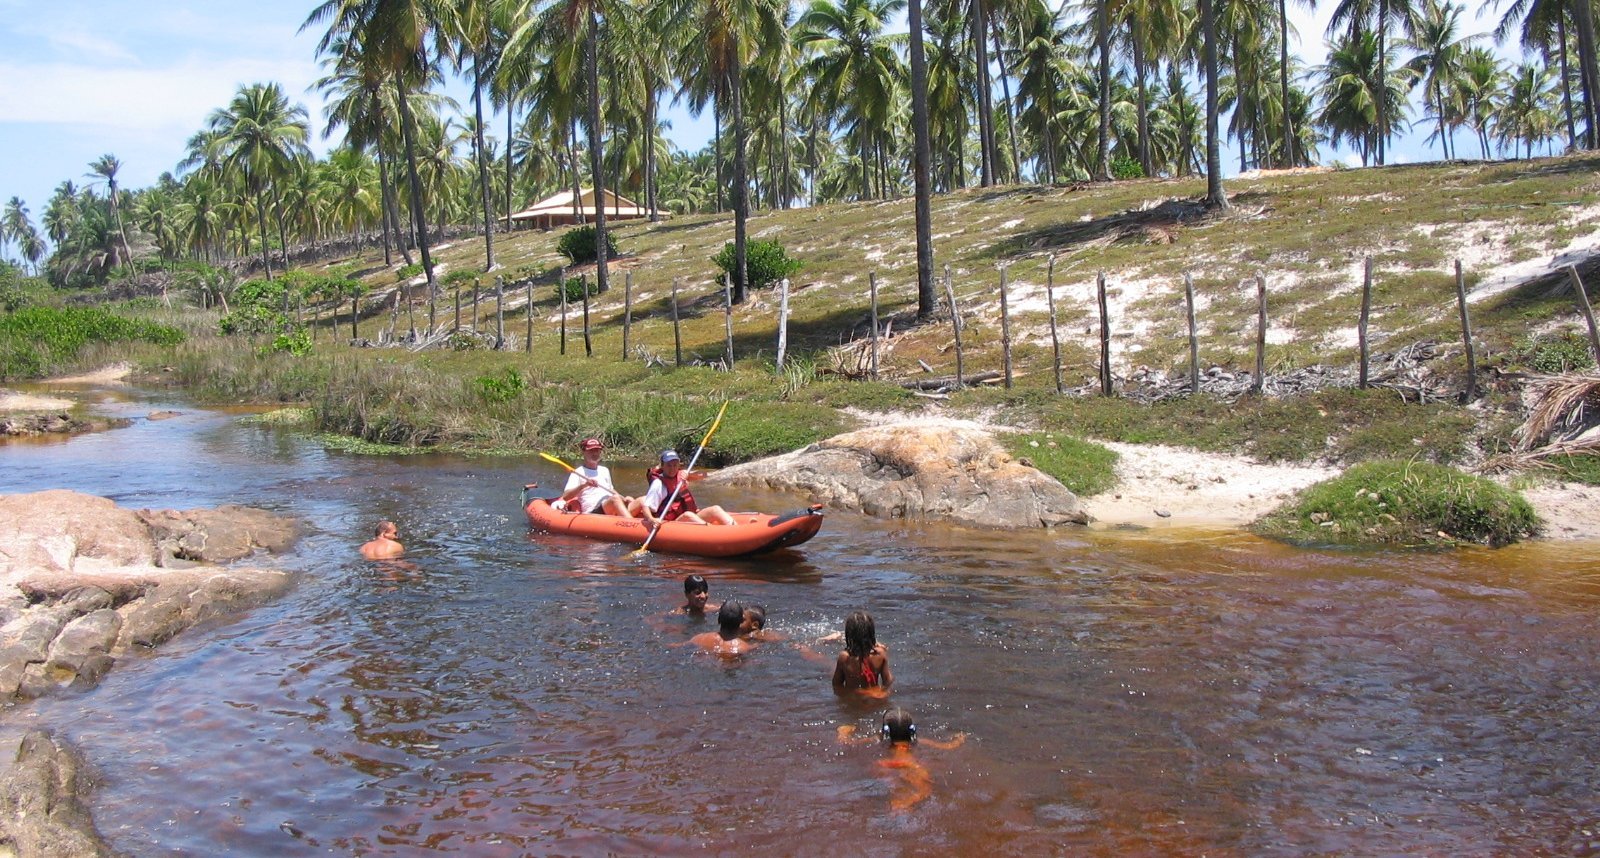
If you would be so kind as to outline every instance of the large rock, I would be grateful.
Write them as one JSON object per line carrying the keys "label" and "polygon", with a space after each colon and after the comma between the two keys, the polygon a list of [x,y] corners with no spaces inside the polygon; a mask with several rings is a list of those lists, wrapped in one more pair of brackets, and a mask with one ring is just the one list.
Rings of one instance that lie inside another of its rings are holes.
{"label": "large rock", "polygon": [[298,534],[295,520],[263,510],[235,505],[226,505],[216,509],[178,510],[141,510],[137,513],[148,526],[162,556],[200,562],[225,563],[244,558],[260,550],[278,553],[292,545]]}
{"label": "large rock", "polygon": [[1075,495],[1053,478],[1012,458],[986,431],[954,421],[923,421],[871,427],[836,436],[799,451],[728,468],[709,476],[708,484],[753,485],[808,494],[817,501],[882,517],[940,519],[971,526],[1013,528],[1050,526],[1091,521]]}
{"label": "large rock", "polygon": [[15,854],[43,858],[90,858],[115,854],[98,832],[83,800],[88,785],[82,775],[84,763],[74,749],[43,731],[32,731],[23,737],[17,749],[14,765],[0,779],[0,832],[5,843],[15,848]]}
{"label": "large rock", "polygon": [[43,581],[55,578],[77,579],[80,585],[108,570],[122,567],[154,565],[157,555],[147,527],[135,512],[120,508],[109,499],[63,490],[51,490],[29,494],[0,495],[0,582],[14,583]]}

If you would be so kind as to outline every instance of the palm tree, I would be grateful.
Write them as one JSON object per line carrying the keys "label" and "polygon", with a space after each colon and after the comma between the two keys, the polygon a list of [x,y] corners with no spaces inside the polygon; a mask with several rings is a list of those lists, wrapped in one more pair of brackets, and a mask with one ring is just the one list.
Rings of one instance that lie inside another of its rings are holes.
{"label": "palm tree", "polygon": [[1554,82],[1544,64],[1525,63],[1517,67],[1507,82],[1505,97],[1497,118],[1498,135],[1502,143],[1511,143],[1514,154],[1517,141],[1523,143],[1525,157],[1532,157],[1534,144],[1553,138],[1556,126],[1556,96]]}
{"label": "palm tree", "polygon": [[[1420,4],[1427,0],[1340,0],[1331,18],[1328,31],[1330,35],[1342,29],[1352,36],[1368,25],[1376,41],[1375,80],[1388,80],[1391,76],[1391,65],[1389,61],[1389,33],[1397,22],[1408,35],[1414,33]],[[1373,153],[1377,164],[1386,163],[1386,146],[1399,118],[1391,114],[1388,99],[1376,102],[1376,138]]]}
{"label": "palm tree", "polygon": [[[213,134],[223,173],[239,177],[246,191],[255,197],[263,264],[268,280],[272,275],[267,249],[266,199],[269,192],[277,196],[276,182],[289,173],[297,156],[308,152],[305,141],[310,131],[305,109],[300,105],[290,106],[281,86],[275,83],[241,86],[227,107],[214,111],[207,120],[208,130]],[[281,207],[275,205],[279,220],[280,244],[286,244]],[[282,248],[285,272],[288,266],[288,247]]]}
{"label": "palm tree", "polygon": [[668,30],[677,42],[681,68],[687,83],[702,86],[702,90],[726,94],[733,135],[733,188],[735,265],[732,287],[733,301],[741,304],[746,296],[748,193],[746,173],[747,144],[743,106],[744,75],[748,66],[753,74],[768,72],[754,62],[762,45],[777,44],[787,36],[787,7],[783,0],[663,0],[669,4]]}
{"label": "palm tree", "polygon": [[428,58],[429,40],[437,37],[437,24],[443,12],[440,0],[326,0],[309,14],[301,29],[327,21],[329,27],[318,45],[318,53],[338,55],[350,67],[392,83],[398,89],[396,98],[412,201],[412,217],[430,295],[437,291],[423,208],[421,183],[417,172],[414,143],[415,131],[408,90],[425,86],[432,66]]}
{"label": "palm tree", "polygon": [[1384,117],[1400,118],[1405,106],[1404,91],[1408,74],[1403,71],[1385,76],[1381,71],[1378,35],[1361,31],[1335,43],[1326,64],[1317,71],[1323,81],[1319,95],[1323,105],[1318,122],[1329,130],[1332,142],[1348,141],[1358,147],[1364,164],[1379,152],[1385,132]]}
{"label": "palm tree", "polygon": [[798,45],[812,52],[806,71],[813,82],[812,99],[854,128],[861,158],[862,180],[861,200],[871,197],[868,178],[869,146],[889,133],[889,121],[905,71],[894,48],[904,39],[882,33],[888,18],[904,8],[906,0],[841,0],[837,6],[830,0],[814,0],[796,24]]}
{"label": "palm tree", "polygon": [[475,159],[477,163],[480,199],[482,207],[486,258],[485,271],[494,268],[493,234],[495,222],[491,212],[491,205],[488,165],[484,139],[483,94],[486,78],[492,77],[499,57],[495,42],[497,36],[505,35],[496,28],[497,6],[505,5],[494,0],[455,0],[449,20],[453,36],[458,46],[457,57],[471,60],[474,113],[476,121],[473,126]]}
{"label": "palm tree", "polygon": [[120,195],[116,179],[116,175],[120,169],[120,162],[113,154],[106,154],[90,164],[90,172],[87,176],[101,178],[106,184],[110,215],[115,224],[122,246],[122,260],[131,262],[132,256],[120,212]]}
{"label": "palm tree", "polygon": [[[1547,52],[1553,44],[1559,63],[1559,76],[1570,148],[1578,148],[1577,119],[1570,84],[1569,3],[1565,0],[1513,0],[1494,31],[1495,40],[1502,41],[1515,28],[1520,27],[1519,41],[1525,51]],[[1580,103],[1586,138],[1595,124],[1593,99],[1586,94]],[[1583,73],[1583,47],[1579,34],[1580,90],[1589,94],[1588,79]],[[1578,9],[1572,8],[1571,15],[1581,14]]]}
{"label": "palm tree", "polygon": [[1461,75],[1455,80],[1455,98],[1461,106],[1465,123],[1474,129],[1480,144],[1481,157],[1487,160],[1491,156],[1489,144],[1489,132],[1498,114],[1501,97],[1501,84],[1505,76],[1499,60],[1488,47],[1478,46],[1467,49],[1461,60]]}
{"label": "palm tree", "polygon": [[1206,92],[1205,101],[1205,118],[1207,181],[1206,207],[1214,211],[1228,211],[1229,204],[1221,182],[1221,153],[1218,132],[1218,54],[1215,0],[1199,0],[1201,29],[1203,36],[1202,52]]}
{"label": "palm tree", "polygon": [[6,204],[0,216],[0,257],[3,257],[3,250],[7,244],[14,243],[21,247],[24,235],[32,229],[26,205],[20,197],[14,195]]}
{"label": "palm tree", "polygon": [[1454,88],[1456,79],[1461,73],[1461,59],[1464,51],[1481,36],[1457,37],[1460,17],[1465,7],[1438,0],[1426,0],[1407,46],[1418,52],[1405,67],[1422,86],[1424,106],[1434,114],[1437,124],[1435,134],[1439,139],[1443,158],[1452,158],[1448,128],[1461,120],[1448,97]]}
{"label": "palm tree", "polygon": [[931,226],[931,140],[929,127],[926,59],[924,55],[921,0],[910,0],[908,5],[909,55],[911,79],[912,126],[914,141],[913,168],[918,296],[917,318],[925,320],[933,314],[936,304],[934,285],[934,259]]}

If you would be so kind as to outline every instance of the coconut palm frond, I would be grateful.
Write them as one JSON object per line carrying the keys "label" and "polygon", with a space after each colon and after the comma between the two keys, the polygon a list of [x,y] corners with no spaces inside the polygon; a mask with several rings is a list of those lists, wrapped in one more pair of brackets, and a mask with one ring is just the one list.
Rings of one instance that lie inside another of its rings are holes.
{"label": "coconut palm frond", "polygon": [[[1570,441],[1572,436],[1586,429],[1586,415],[1600,414],[1600,373],[1569,373],[1544,377],[1530,382],[1527,387],[1530,403],[1528,416],[1516,433],[1518,452],[1531,452],[1537,444],[1548,441],[1547,446]],[[1554,434],[1563,430],[1569,433],[1566,438],[1552,438]]]}

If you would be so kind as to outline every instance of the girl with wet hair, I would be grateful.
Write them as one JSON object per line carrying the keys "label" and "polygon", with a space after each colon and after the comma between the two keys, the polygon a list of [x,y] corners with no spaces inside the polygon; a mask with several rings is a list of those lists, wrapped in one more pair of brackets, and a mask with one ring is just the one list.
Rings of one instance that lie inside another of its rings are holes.
{"label": "girl with wet hair", "polygon": [[847,616],[844,633],[845,650],[837,656],[832,682],[835,691],[862,691],[885,695],[893,682],[888,662],[887,647],[876,640],[874,620],[868,612],[858,611]]}

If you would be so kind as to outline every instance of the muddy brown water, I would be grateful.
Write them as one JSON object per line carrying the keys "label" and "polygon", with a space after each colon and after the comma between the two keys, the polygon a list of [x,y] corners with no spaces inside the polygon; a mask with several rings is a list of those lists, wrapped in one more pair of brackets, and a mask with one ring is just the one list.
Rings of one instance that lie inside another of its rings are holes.
{"label": "muddy brown water", "polygon": [[[134,419],[128,427],[58,443],[0,444],[0,492],[62,487],[109,496],[128,506],[187,507],[239,502],[300,515],[309,531],[293,554],[271,561],[299,573],[289,596],[233,621],[192,629],[150,655],[125,658],[96,690],[12,707],[5,726],[51,725],[84,749],[99,777],[91,808],[112,845],[135,855],[918,854],[1093,855],[1416,854],[1429,855],[1600,854],[1600,545],[1550,544],[1448,554],[1354,553],[1289,548],[1226,532],[991,533],[830,513],[820,536],[798,550],[755,560],[628,559],[627,548],[529,533],[516,496],[522,482],[558,483],[561,475],[537,458],[369,457],[329,452],[313,440],[151,395],[125,394],[102,407]],[[838,725],[875,731],[884,704],[837,698],[829,691],[830,645],[815,660],[794,645],[836,629],[853,609],[871,610],[897,679],[891,702],[914,712],[923,737],[971,736],[962,748],[917,750],[933,779],[933,795],[907,812],[893,813],[880,746],[839,747]],[[713,598],[762,603],[787,642],[769,643],[741,662],[723,663],[678,645],[709,624],[668,616],[690,571],[710,578]],[[409,551],[405,565],[364,563],[354,551],[378,518],[395,519]],[[736,508],[797,508],[805,499],[703,490],[706,499]],[[140,416],[170,407],[183,415],[157,422]]]}

